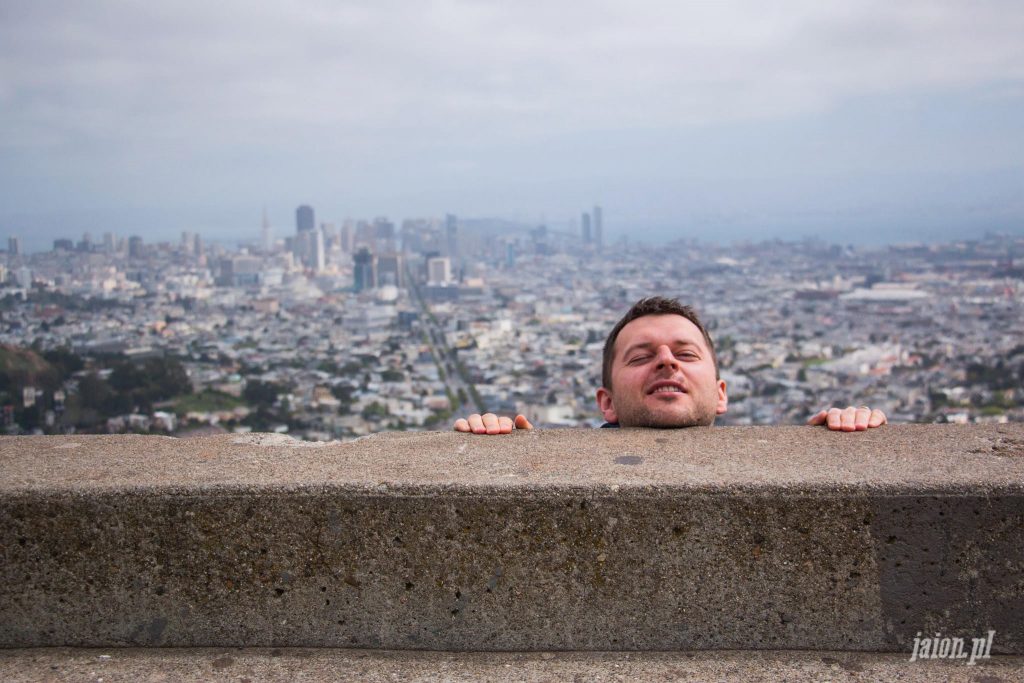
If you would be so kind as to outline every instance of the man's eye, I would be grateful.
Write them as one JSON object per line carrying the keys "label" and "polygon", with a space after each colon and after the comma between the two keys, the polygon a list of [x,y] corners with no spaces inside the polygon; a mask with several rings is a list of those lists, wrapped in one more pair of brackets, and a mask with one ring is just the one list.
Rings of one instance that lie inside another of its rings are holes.
{"label": "man's eye", "polygon": [[640,356],[636,356],[631,358],[628,362],[630,364],[636,364],[644,362],[651,357],[647,355],[642,355]]}
{"label": "man's eye", "polygon": [[688,351],[684,351],[686,352],[681,352],[676,354],[677,358],[688,360],[694,360],[699,358],[696,353]]}

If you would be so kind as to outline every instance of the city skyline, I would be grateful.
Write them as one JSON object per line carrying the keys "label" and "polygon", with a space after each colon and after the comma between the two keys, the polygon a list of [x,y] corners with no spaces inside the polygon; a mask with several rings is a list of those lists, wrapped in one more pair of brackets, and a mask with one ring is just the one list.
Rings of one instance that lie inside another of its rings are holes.
{"label": "city skyline", "polygon": [[[122,232],[111,230],[96,231],[86,230],[76,235],[65,230],[56,234],[52,240],[38,233],[30,234],[27,242],[20,234],[7,235],[7,253],[13,255],[45,252],[58,249],[69,251],[113,251],[113,240],[131,242],[170,245],[195,238],[235,248],[255,248],[266,252],[279,245],[291,250],[292,241],[296,239],[299,253],[323,248],[315,246],[315,242],[324,239],[324,234],[332,232],[340,225],[343,232],[354,231],[356,227],[384,222],[394,226],[386,215],[378,215],[371,219],[346,217],[340,220],[316,220],[316,208],[308,204],[301,204],[291,211],[290,223],[286,220],[275,228],[264,205],[261,211],[258,226],[255,231],[226,237],[195,230],[181,230],[174,234],[164,233],[147,238],[137,230]],[[518,223],[498,218],[470,218],[464,222],[476,230],[491,232],[499,230],[526,237],[538,228],[548,229],[562,238],[579,237],[581,246],[594,245],[599,249],[605,245],[603,208],[595,203],[590,212],[583,212],[580,222],[573,218],[549,223],[542,218],[535,223]],[[401,219],[399,224],[445,223],[449,251],[460,221],[456,215],[447,213],[442,216],[409,218]],[[314,241],[303,246],[305,239]]]}
{"label": "city skyline", "polygon": [[[665,226],[656,226],[646,231],[632,229],[630,225],[613,222],[610,229],[602,220],[602,244],[606,245],[624,240],[639,244],[658,245],[684,240],[721,245],[777,241],[821,240],[837,244],[860,244],[874,247],[905,244],[940,244],[948,242],[979,240],[990,234],[1024,235],[1024,222],[979,222],[969,231],[941,229],[944,224],[924,225],[913,231],[863,231],[852,234],[837,228],[812,231],[730,231],[728,227],[718,230],[701,231],[675,230]],[[49,252],[57,243],[68,242],[74,245],[89,237],[97,247],[108,234],[121,239],[138,238],[149,244],[174,244],[185,234],[196,235],[209,242],[234,248],[247,246],[267,248],[267,240],[278,242],[296,234],[296,209],[310,206],[305,204],[280,211],[277,220],[271,219],[265,206],[255,214],[255,222],[237,231],[214,225],[206,228],[169,227],[153,231],[142,230],[129,224],[123,229],[101,229],[96,222],[83,223],[95,227],[78,231],[63,224],[51,231],[37,229],[20,232],[9,228],[4,235],[0,225],[0,237],[9,249],[13,239],[22,253]],[[461,219],[475,226],[499,226],[523,237],[542,225],[562,235],[578,234],[583,245],[589,243],[586,237],[589,228],[592,240],[596,240],[592,210],[550,220],[544,214],[532,221],[522,216],[512,220],[501,216],[466,216]],[[330,225],[371,221],[389,217],[385,213],[359,217],[328,214],[325,221],[317,221],[316,228]],[[446,213],[432,216],[400,217],[395,222],[443,221]]]}
{"label": "city skyline", "polygon": [[610,214],[606,242],[621,234],[725,240],[839,234],[873,243],[978,236],[988,231],[1017,231],[1024,222],[1024,48],[1024,8],[1014,2],[865,4],[736,2],[694,7],[656,2],[587,8],[484,3],[412,6],[307,1],[279,8],[184,2],[157,12],[120,3],[7,4],[0,13],[0,101],[6,116],[0,139],[0,234],[47,242],[81,232],[139,234],[148,240],[169,239],[186,230],[225,240],[250,235],[264,205],[273,225],[282,227],[297,204],[308,203],[333,220],[357,216],[502,218],[527,225],[569,223],[598,199]]}

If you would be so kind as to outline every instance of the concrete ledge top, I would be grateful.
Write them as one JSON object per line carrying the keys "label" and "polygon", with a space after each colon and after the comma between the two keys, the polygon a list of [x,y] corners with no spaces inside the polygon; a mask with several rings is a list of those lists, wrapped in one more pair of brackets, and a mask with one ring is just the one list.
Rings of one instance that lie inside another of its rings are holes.
{"label": "concrete ledge top", "polygon": [[241,648],[99,649],[46,648],[18,650],[0,650],[0,668],[6,681],[21,683],[75,681],[234,681],[289,682],[300,680],[363,681],[516,681],[521,683],[572,680],[603,681],[741,681],[775,683],[779,681],[878,681],[899,680],[908,683],[928,683],[939,680],[955,683],[1019,681],[1024,673],[1024,657],[998,656],[967,666],[964,660],[934,660],[910,662],[908,654],[786,651],[726,651],[611,653],[594,652],[470,653],[283,648]]}
{"label": "concrete ledge top", "polygon": [[198,489],[279,490],[342,488],[384,493],[488,492],[492,494],[539,488],[588,488],[594,493],[664,488],[738,491],[791,490],[824,492],[857,489],[890,492],[1024,492],[1024,424],[998,425],[889,425],[865,432],[848,434],[809,427],[723,427],[674,430],[536,430],[501,436],[480,436],[451,432],[379,434],[348,443],[309,443],[274,434],[227,435],[190,439],[143,436],[0,437],[0,493],[118,491],[138,489],[186,492]]}

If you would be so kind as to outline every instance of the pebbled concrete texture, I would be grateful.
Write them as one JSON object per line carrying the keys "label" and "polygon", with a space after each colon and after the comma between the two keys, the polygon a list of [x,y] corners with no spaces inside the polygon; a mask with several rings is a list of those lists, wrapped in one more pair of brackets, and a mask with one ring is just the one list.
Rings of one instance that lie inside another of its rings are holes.
{"label": "pebbled concrete texture", "polygon": [[0,439],[0,646],[268,646],[510,651],[555,650],[811,649],[909,652],[917,632],[972,638],[996,630],[992,653],[1024,654],[1024,426],[891,426],[852,435],[811,428],[707,428],[684,430],[541,430],[494,437],[446,433],[381,435],[345,444],[313,445],[270,435],[183,440],[155,437],[33,437]]}
{"label": "pebbled concrete texture", "polygon": [[466,653],[312,649],[56,649],[0,650],[0,674],[7,683],[49,683],[99,681],[104,683],[186,681],[232,682],[359,681],[369,683],[388,681],[511,681],[534,683],[557,681],[697,681],[709,683],[739,680],[752,683],[882,681],[898,680],[907,683],[1009,683],[1024,679],[1024,657],[999,656],[967,666],[963,661],[935,660],[910,662],[904,654],[779,651],[722,651],[716,652],[604,653]]}

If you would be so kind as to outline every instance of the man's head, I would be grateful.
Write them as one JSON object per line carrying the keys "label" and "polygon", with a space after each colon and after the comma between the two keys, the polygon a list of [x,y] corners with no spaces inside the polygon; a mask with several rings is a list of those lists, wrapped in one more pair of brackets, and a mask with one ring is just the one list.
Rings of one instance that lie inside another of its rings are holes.
{"label": "man's head", "polygon": [[606,420],[624,427],[682,427],[713,424],[716,415],[726,412],[727,404],[726,385],[720,378],[713,343],[695,311],[673,299],[652,297],[638,301],[612,329],[605,343],[602,372],[602,387],[597,393],[598,404]]}

